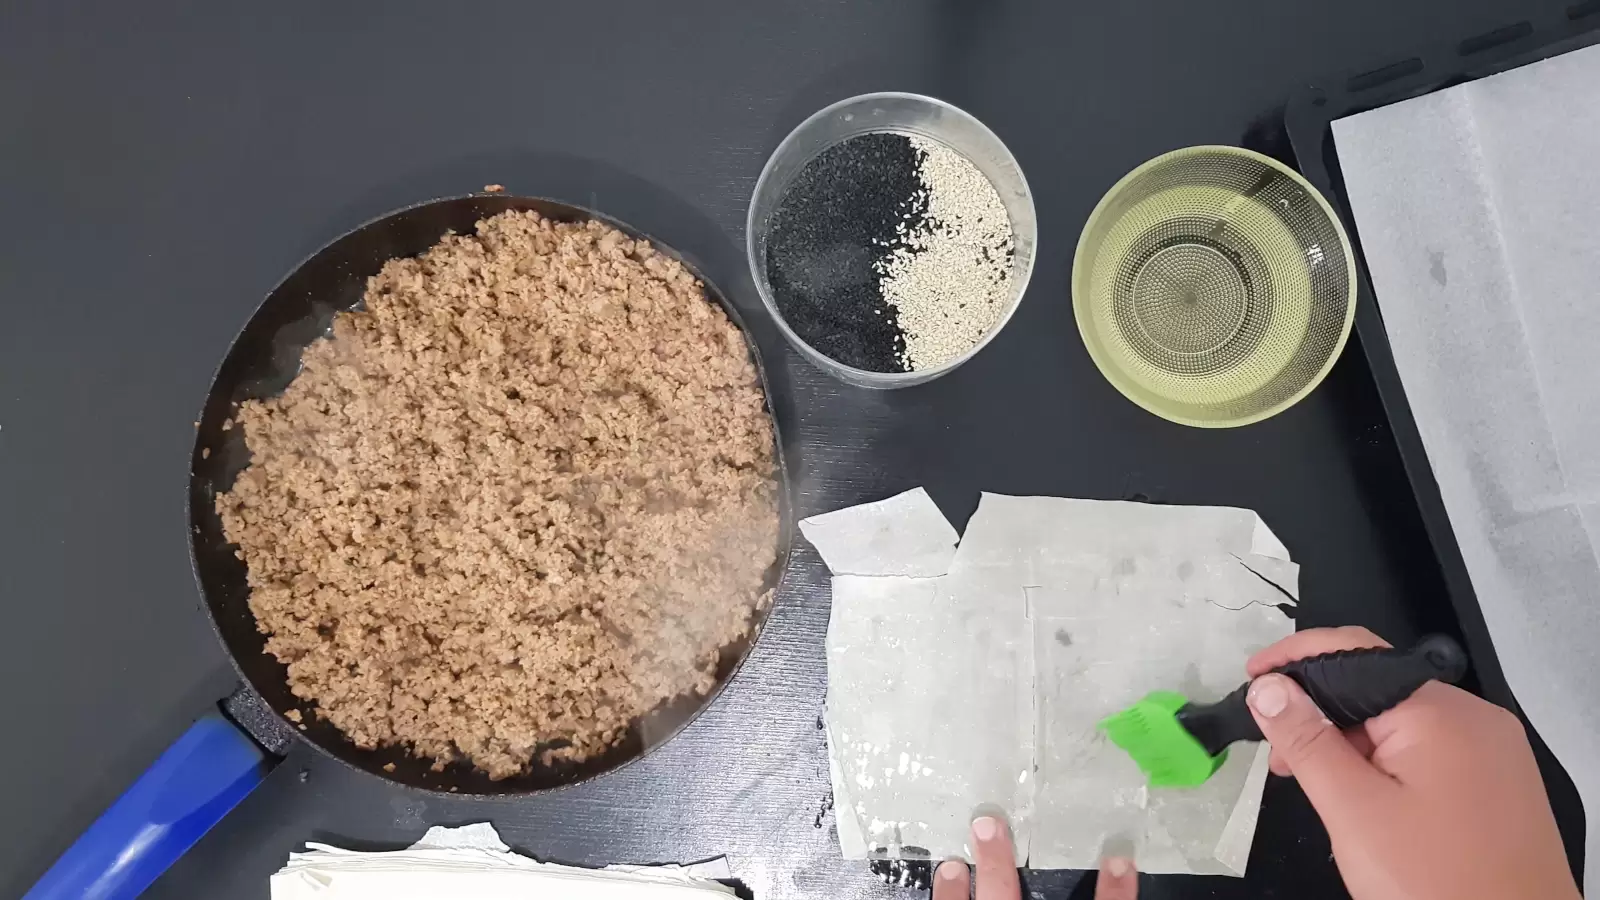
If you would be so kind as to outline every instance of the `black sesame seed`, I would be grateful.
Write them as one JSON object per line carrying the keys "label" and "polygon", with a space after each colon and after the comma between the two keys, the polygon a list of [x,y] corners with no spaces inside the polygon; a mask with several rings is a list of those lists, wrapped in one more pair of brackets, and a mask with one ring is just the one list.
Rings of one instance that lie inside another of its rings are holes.
{"label": "black sesame seed", "polygon": [[929,197],[919,176],[919,153],[905,135],[874,133],[851,138],[828,149],[809,162],[789,185],[773,211],[767,245],[767,276],[776,306],[790,327],[808,344],[830,358],[859,369],[878,372],[904,372],[905,341],[894,308],[883,301],[879,261],[905,245],[905,237],[921,228]]}

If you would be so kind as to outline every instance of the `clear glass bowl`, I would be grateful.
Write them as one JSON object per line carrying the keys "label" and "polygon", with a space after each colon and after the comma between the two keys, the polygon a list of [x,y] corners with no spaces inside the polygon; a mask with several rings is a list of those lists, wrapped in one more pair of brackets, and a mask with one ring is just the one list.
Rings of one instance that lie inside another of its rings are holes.
{"label": "clear glass bowl", "polygon": [[[765,165],[755,187],[747,218],[747,254],[753,278],[762,299],[787,340],[819,368],[850,384],[877,389],[901,388],[928,382],[957,368],[984,348],[1007,324],[1024,295],[1036,257],[1037,226],[1032,196],[1018,164],[997,136],[973,116],[939,99],[908,93],[884,92],[856,96],[828,106],[803,121],[779,145]],[[767,243],[772,215],[795,176],[821,152],[853,137],[878,131],[926,137],[942,142],[969,159],[993,184],[1010,217],[1014,243],[1010,297],[999,321],[967,352],[940,367],[902,373],[873,372],[846,365],[819,352],[793,331],[775,304],[767,274]]]}

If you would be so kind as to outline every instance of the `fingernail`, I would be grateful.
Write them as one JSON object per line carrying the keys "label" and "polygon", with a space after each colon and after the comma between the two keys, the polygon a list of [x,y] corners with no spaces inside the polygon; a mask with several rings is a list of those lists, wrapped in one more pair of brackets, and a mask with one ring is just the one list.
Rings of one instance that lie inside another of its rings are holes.
{"label": "fingernail", "polygon": [[1113,857],[1104,860],[1104,866],[1111,876],[1119,879],[1127,876],[1132,869],[1131,863],[1128,859],[1120,857]]}
{"label": "fingernail", "polygon": [[971,824],[972,833],[978,841],[988,841],[993,839],[999,834],[1000,824],[993,816],[982,816],[973,820]]}
{"label": "fingernail", "polygon": [[1289,695],[1283,683],[1284,675],[1265,675],[1253,682],[1248,694],[1248,702],[1255,711],[1265,717],[1272,718],[1281,714],[1288,705]]}
{"label": "fingernail", "polygon": [[958,879],[963,875],[966,869],[966,864],[958,860],[946,860],[937,867],[935,874],[937,879],[949,881]]}

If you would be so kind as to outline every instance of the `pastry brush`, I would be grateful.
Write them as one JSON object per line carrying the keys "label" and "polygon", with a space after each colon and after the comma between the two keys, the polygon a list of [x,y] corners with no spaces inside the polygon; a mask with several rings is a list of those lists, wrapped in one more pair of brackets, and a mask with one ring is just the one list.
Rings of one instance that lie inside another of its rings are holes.
{"label": "pastry brush", "polygon": [[[1133,758],[1155,787],[1190,787],[1202,784],[1226,761],[1229,745],[1239,741],[1261,741],[1264,737],[1247,704],[1248,681],[1221,700],[1210,704],[1192,703],[1179,693],[1155,691],[1128,709],[1100,721],[1099,728]],[[1338,651],[1294,661],[1274,670],[1295,680],[1337,728],[1351,728],[1394,707],[1431,679],[1451,683],[1465,675],[1468,659],[1458,643],[1445,635],[1428,636],[1411,649],[1373,648]]]}

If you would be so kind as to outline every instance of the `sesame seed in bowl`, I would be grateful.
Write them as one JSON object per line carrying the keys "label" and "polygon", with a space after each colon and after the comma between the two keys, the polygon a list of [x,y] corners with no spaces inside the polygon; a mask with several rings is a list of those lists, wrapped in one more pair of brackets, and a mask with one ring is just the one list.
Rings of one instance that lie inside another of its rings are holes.
{"label": "sesame seed in bowl", "polygon": [[787,338],[814,364],[846,382],[872,388],[895,388],[926,382],[956,368],[983,348],[1009,320],[1024,292],[1035,256],[1036,228],[1031,196],[1016,163],[997,138],[975,118],[938,100],[907,94],[873,94],[841,102],[816,113],[786,138],[764,168],[749,214],[748,247],[752,271],[763,299]]}

